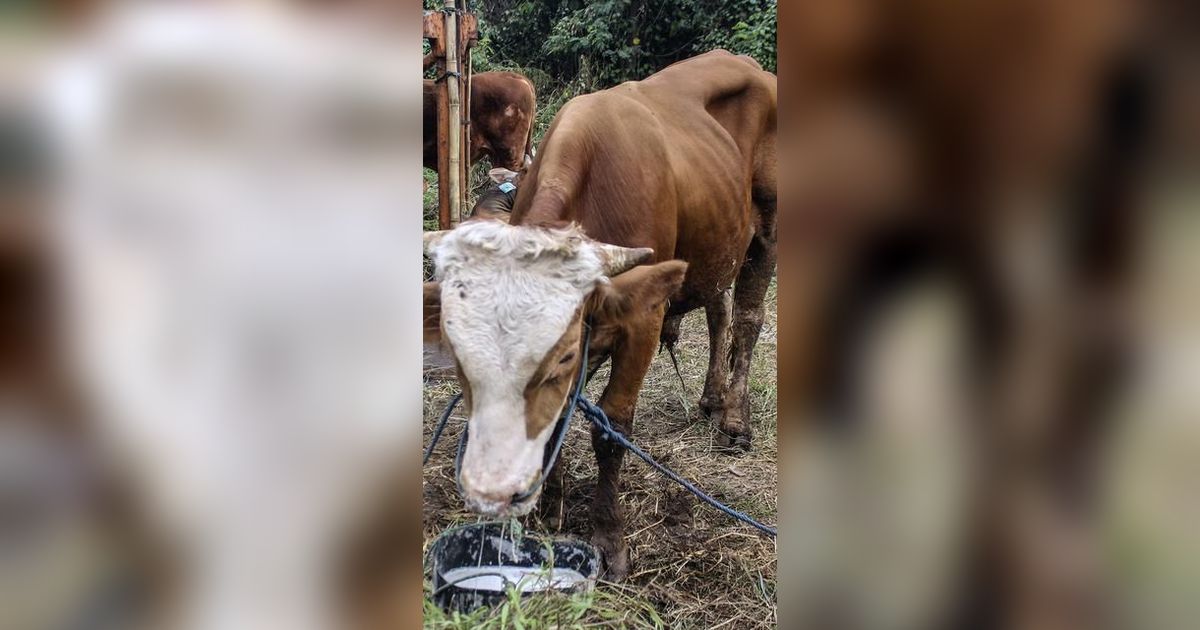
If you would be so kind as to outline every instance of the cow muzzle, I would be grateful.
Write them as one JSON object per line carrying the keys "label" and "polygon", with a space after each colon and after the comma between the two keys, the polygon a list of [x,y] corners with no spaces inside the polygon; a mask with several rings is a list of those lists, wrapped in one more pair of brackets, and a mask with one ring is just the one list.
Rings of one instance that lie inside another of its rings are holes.
{"label": "cow muzzle", "polygon": [[529,513],[536,504],[541,492],[540,486],[531,494],[527,493],[534,480],[533,477],[521,487],[514,490],[507,488],[495,491],[482,491],[472,488],[464,477],[462,492],[467,509],[472,512],[486,516],[499,517],[522,516]]}

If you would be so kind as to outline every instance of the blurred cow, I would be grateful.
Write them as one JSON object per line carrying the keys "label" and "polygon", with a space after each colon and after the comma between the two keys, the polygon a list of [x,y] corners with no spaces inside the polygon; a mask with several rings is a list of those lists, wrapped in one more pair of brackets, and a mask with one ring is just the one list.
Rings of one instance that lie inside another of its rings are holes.
{"label": "blurred cow", "polygon": [[969,322],[973,368],[965,377],[974,395],[977,478],[966,567],[950,628],[1095,628],[1103,614],[1103,599],[1095,588],[1093,543],[1098,477],[1109,399],[1127,362],[1132,322],[1130,294],[1138,220],[1138,168],[1147,108],[1146,74],[1135,47],[1136,6],[1124,1],[1024,0],[1005,1],[904,0],[890,3],[802,3],[790,7],[782,37],[788,149],[782,196],[790,202],[782,222],[787,238],[780,320],[788,322],[780,370],[807,387],[781,387],[836,436],[853,436],[862,415],[862,349],[890,296],[923,270],[940,269],[957,289]]}
{"label": "blurred cow", "polygon": [[[188,629],[277,628],[308,630],[342,627],[375,614],[364,606],[340,607],[372,587],[387,592],[381,607],[407,600],[416,607],[420,581],[380,586],[396,553],[416,554],[416,522],[403,518],[382,529],[389,543],[352,561],[348,555],[378,511],[387,512],[403,482],[395,471],[419,439],[419,396],[415,347],[417,278],[413,266],[417,234],[406,213],[395,210],[406,184],[419,176],[416,145],[417,96],[397,68],[406,44],[391,31],[339,20],[321,24],[284,9],[203,3],[144,5],[113,13],[55,68],[47,104],[60,176],[52,216],[75,368],[98,418],[97,433],[129,478],[150,527],[171,551],[177,607],[168,626]],[[355,565],[377,577],[341,592]]]}

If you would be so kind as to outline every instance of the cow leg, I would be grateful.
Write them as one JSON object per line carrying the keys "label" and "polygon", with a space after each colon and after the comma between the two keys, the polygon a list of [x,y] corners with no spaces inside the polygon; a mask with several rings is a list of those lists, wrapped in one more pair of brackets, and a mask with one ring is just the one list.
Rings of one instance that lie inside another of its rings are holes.
{"label": "cow leg", "polygon": [[[1097,524],[1101,498],[1101,459],[1112,418],[1112,403],[1124,381],[1134,339],[1132,308],[1138,244],[1141,142],[1146,138],[1147,78],[1135,61],[1112,78],[1102,139],[1083,170],[1087,178],[1068,219],[1069,232],[1052,242],[1056,255],[1037,278],[1041,293],[1024,288],[1013,272],[1019,265],[999,266],[1010,274],[994,273],[1004,290],[1000,303],[989,307],[1002,312],[1000,343],[994,343],[995,391],[984,409],[996,409],[980,440],[990,452],[972,534],[975,547],[960,610],[951,628],[1025,627],[1107,628],[1106,585],[1098,565]],[[1009,256],[1030,257],[1028,246]]]}
{"label": "cow leg", "polygon": [[1113,396],[1120,384],[1129,349],[1126,287],[1120,278],[1090,278],[1072,274],[1069,261],[1061,261],[1052,269],[1042,270],[1045,277],[1058,279],[1041,294],[1021,289],[1021,283],[997,270],[972,280],[977,350],[983,396],[975,438],[980,470],[968,518],[968,550],[964,590],[947,626],[953,630],[1019,627],[1104,627],[1104,586],[1096,562],[1099,467]]}
{"label": "cow leg", "polygon": [[753,349],[757,341],[765,316],[764,299],[774,271],[776,259],[775,229],[773,224],[762,229],[753,237],[734,289],[732,320],[731,378],[724,402],[714,416],[718,426],[717,444],[723,448],[749,450],[752,435],[748,389],[749,374]]}
{"label": "cow leg", "polygon": [[[592,444],[597,457],[598,477],[592,505],[592,518],[594,529],[592,541],[604,558],[606,579],[613,581],[624,579],[629,571],[628,552],[624,537],[623,511],[618,498],[620,471],[625,451],[593,426],[592,431]],[[660,307],[640,322],[628,326],[629,332],[612,355],[612,374],[599,403],[615,428],[627,436],[631,434],[638,393],[655,353],[664,309]]]}
{"label": "cow leg", "polygon": [[[1052,271],[1058,282],[1044,294],[1021,290],[1020,284],[1000,271],[990,285],[998,289],[993,329],[979,328],[993,339],[976,339],[976,347],[988,346],[980,366],[982,392],[974,441],[978,470],[967,523],[967,571],[960,583],[965,586],[948,628],[1093,627],[1094,603],[1091,580],[1093,555],[1088,502],[1078,491],[1079,456],[1091,451],[1095,417],[1071,417],[1085,411],[1069,402],[1071,381],[1079,376],[1078,350],[1082,348],[1079,325],[1072,322],[1069,294],[1073,292],[1057,265]],[[1067,424],[1076,425],[1067,440]],[[981,303],[973,308],[981,316]]]}
{"label": "cow leg", "polygon": [[711,417],[716,410],[720,408],[728,385],[730,362],[730,341],[733,299],[731,290],[720,291],[719,295],[705,305],[706,318],[709,336],[709,363],[703,391],[700,401],[700,409],[705,416]]}

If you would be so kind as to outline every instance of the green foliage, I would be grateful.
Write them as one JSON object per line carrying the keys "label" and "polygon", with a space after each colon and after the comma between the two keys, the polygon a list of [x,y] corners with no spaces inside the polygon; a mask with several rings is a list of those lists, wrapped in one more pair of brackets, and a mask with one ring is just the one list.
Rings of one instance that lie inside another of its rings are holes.
{"label": "green foliage", "polygon": [[725,48],[735,53],[751,55],[769,70],[775,71],[777,0],[496,0],[478,5],[484,62],[476,64],[481,70],[490,64],[538,68],[564,83],[576,83],[590,91],[605,88],[627,80],[639,80],[672,63],[715,48]]}
{"label": "green foliage", "polygon": [[[776,70],[776,24],[777,0],[476,0],[471,6],[479,20],[480,37],[471,54],[473,72],[512,70],[531,78],[537,91],[537,110],[534,126],[535,144],[539,143],[559,110],[569,99],[629,80],[640,80],[670,64],[716,48],[752,56],[768,71]],[[485,161],[470,169],[468,208],[478,192],[490,185]],[[426,226],[436,225],[436,178],[426,174],[433,181],[425,196]],[[438,10],[445,4],[437,0],[423,0],[426,10]]]}
{"label": "green foliage", "polygon": [[424,627],[428,630],[506,630],[514,628],[528,630],[557,630],[605,628],[636,630],[657,630],[667,627],[653,604],[631,593],[627,593],[614,586],[607,586],[600,589],[574,594],[549,593],[523,597],[515,590],[508,590],[507,600],[495,608],[478,610],[471,614],[447,613],[441,610],[427,597],[424,602]]}
{"label": "green foliage", "polygon": [[702,36],[700,50],[707,50],[715,48],[723,48],[739,54],[745,54],[754,58],[766,69],[772,72],[776,70],[777,7],[774,0],[734,0],[721,3],[728,20],[736,20],[730,25],[708,31]]}

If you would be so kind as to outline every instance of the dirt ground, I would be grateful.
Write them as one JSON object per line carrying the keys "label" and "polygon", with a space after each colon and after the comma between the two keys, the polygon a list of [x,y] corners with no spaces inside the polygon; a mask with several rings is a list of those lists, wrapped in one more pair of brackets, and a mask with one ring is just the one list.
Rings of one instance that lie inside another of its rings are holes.
{"label": "dirt ground", "polygon": [[[589,602],[595,610],[580,622],[618,627],[739,628],[775,628],[776,545],[773,540],[699,502],[691,495],[630,454],[624,462],[621,498],[626,511],[626,529],[632,567],[630,577],[620,585],[602,585],[604,600]],[[720,500],[768,524],[776,524],[776,339],[775,290],[771,287],[767,320],[755,351],[751,380],[754,441],[751,452],[733,456],[716,452],[714,426],[699,413],[698,404],[707,365],[707,332],[702,309],[685,317],[676,351],[683,383],[676,374],[666,351],[655,358],[640,395],[632,439],[651,455]],[[586,420],[576,416],[562,454],[565,470],[565,519],[560,531],[548,531],[534,513],[521,520],[527,530],[589,539],[591,531],[588,513],[596,469]],[[478,520],[478,516],[465,512],[453,478],[453,456],[463,414],[457,413],[424,472],[424,529],[426,544],[450,525]],[[457,382],[428,373],[424,393],[425,441],[446,403],[458,390]],[[588,396],[596,401],[609,374],[606,364],[588,386]]]}
{"label": "dirt ground", "polygon": [[[872,489],[871,513],[854,516],[818,509],[831,503],[821,490],[838,486],[823,480],[820,445],[787,454],[789,478],[777,482],[775,428],[775,316],[773,305],[756,354],[752,396],[755,413],[755,449],[743,457],[730,457],[713,452],[713,428],[698,417],[696,406],[705,368],[707,343],[702,312],[685,319],[678,353],[685,382],[683,392],[665,353],[656,358],[640,400],[634,438],[689,479],[767,523],[782,522],[787,554],[779,577],[775,544],[683,494],[639,461],[627,458],[624,475],[633,571],[627,583],[602,587],[599,600],[583,602],[593,608],[606,607],[609,614],[581,613],[579,625],[532,622],[528,627],[776,627],[776,580],[788,588],[778,598],[786,610],[833,575],[863,595],[862,615],[868,627],[901,630],[924,628],[930,611],[944,605],[954,559],[947,543],[954,539],[964,465],[962,413],[951,386],[960,339],[952,301],[935,281],[901,302],[878,335],[878,359],[873,361],[869,436],[853,472],[855,486]],[[1190,630],[1200,616],[1200,467],[1200,298],[1195,275],[1200,266],[1200,185],[1187,180],[1157,187],[1147,219],[1139,310],[1144,334],[1134,377],[1124,393],[1107,463],[1109,501],[1103,522],[1103,560],[1111,578],[1116,627],[1162,630]],[[457,427],[445,439],[425,476],[425,542],[453,523],[474,521],[462,508],[449,472]],[[566,447],[568,516],[562,533],[586,538],[590,532],[586,512],[595,468],[584,424],[577,421]],[[456,386],[448,381],[428,381],[425,390],[426,433]],[[430,627],[469,628],[479,623],[444,619],[427,609]],[[784,490],[785,514],[778,517],[776,489]]]}

